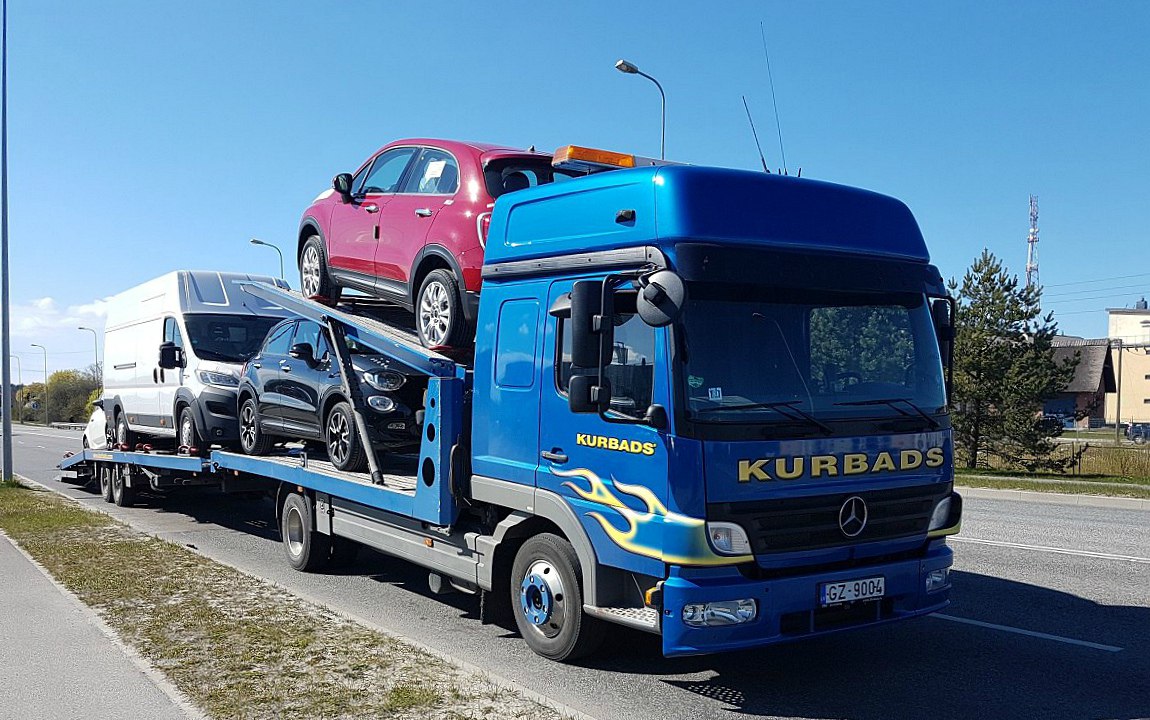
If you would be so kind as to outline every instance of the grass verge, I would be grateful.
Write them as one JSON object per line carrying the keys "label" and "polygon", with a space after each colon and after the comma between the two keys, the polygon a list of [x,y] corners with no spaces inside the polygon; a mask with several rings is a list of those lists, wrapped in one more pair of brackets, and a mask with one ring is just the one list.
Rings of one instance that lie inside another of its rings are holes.
{"label": "grass verge", "polygon": [[956,479],[980,476],[1011,479],[1020,478],[1030,480],[1053,480],[1061,482],[1119,484],[1136,486],[1141,485],[1150,487],[1150,478],[1107,475],[1071,475],[1052,473],[1022,473],[1016,471],[992,469],[956,467],[955,471]]}
{"label": "grass verge", "polygon": [[1102,485],[1097,481],[1033,479],[1015,476],[998,476],[958,473],[955,478],[955,486],[1019,490],[1039,492],[1150,499],[1150,485],[1131,484],[1112,484]]}
{"label": "grass verge", "polygon": [[150,537],[51,492],[0,485],[0,527],[63,584],[100,613],[107,623],[212,718],[439,718],[455,720],[497,718],[560,718],[554,711],[386,635],[374,631],[303,600],[270,583],[235,571],[172,543]]}

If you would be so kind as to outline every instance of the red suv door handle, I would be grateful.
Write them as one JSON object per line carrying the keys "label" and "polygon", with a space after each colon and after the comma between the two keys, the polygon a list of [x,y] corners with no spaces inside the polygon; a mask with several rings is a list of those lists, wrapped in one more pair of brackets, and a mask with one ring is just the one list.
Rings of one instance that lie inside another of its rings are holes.
{"label": "red suv door handle", "polygon": [[375,213],[379,211],[379,207],[374,204],[368,204],[362,206],[365,211],[369,213]]}
{"label": "red suv door handle", "polygon": [[415,214],[420,217],[428,217],[432,216],[433,212],[430,208],[419,208],[415,210]]}

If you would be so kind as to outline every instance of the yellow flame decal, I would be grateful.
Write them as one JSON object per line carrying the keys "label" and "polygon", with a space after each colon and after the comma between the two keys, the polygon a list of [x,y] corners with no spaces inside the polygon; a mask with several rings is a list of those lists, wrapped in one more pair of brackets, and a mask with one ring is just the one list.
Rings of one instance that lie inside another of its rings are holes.
{"label": "yellow flame decal", "polygon": [[[669,511],[648,487],[626,484],[611,478],[611,488],[595,473],[587,469],[564,471],[552,468],[552,472],[559,477],[580,478],[587,481],[589,488],[585,489],[570,480],[562,484],[582,499],[612,508],[626,523],[626,528],[620,529],[600,512],[587,512],[588,516],[596,520],[611,540],[624,550],[670,564],[685,565],[728,565],[751,561],[753,556],[721,556],[714,553],[707,540],[704,520]],[[642,512],[627,506],[614,491],[640,499],[645,508]],[[665,550],[672,547],[679,548],[680,552]]]}

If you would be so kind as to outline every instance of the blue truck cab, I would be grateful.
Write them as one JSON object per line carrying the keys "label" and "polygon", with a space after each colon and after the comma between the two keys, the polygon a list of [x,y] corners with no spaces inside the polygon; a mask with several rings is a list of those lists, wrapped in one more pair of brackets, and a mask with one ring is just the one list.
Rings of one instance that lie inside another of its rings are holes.
{"label": "blue truck cab", "polygon": [[[739,170],[667,165],[605,172],[508,194],[495,203],[487,243],[472,381],[471,499],[523,513],[569,542],[581,577],[584,625],[610,620],[660,633],[666,656],[746,648],[922,615],[947,606],[952,555],[944,537],[959,531],[962,499],[953,492],[953,450],[946,395],[954,307],[907,206],[890,197],[829,183]],[[510,579],[513,608],[521,631],[536,651],[560,660],[579,651],[570,636],[579,609],[561,606],[565,579],[545,551],[516,564]]]}

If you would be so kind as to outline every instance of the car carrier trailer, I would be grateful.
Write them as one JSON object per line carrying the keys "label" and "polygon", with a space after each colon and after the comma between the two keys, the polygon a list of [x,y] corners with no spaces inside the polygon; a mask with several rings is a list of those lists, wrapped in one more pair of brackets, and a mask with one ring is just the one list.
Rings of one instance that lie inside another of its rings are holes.
{"label": "car carrier trailer", "polygon": [[827,183],[740,171],[644,163],[634,157],[568,147],[555,160],[592,173],[587,177],[507,194],[496,202],[488,235],[474,355],[469,359],[417,345],[407,333],[341,307],[254,282],[246,291],[326,326],[356,415],[366,412],[348,373],[347,336],[428,378],[418,455],[370,454],[370,473],[341,473],[317,454],[298,451],[263,457],[215,449],[204,458],[121,450],[82,452],[60,466],[101,484],[108,499],[131,502],[134,490],[196,483],[272,491],[286,556],[298,570],[319,570],[348,542],[360,543],[429,568],[432,586],[479,593],[483,618],[509,610],[530,648],[548,658],[567,661],[593,650],[607,622],[658,634],[669,657],[753,647],[919,616],[948,605],[952,553],[944,538],[959,531],[962,499],[953,492],[953,449],[946,407],[954,309],[909,209],[892,198]]}

